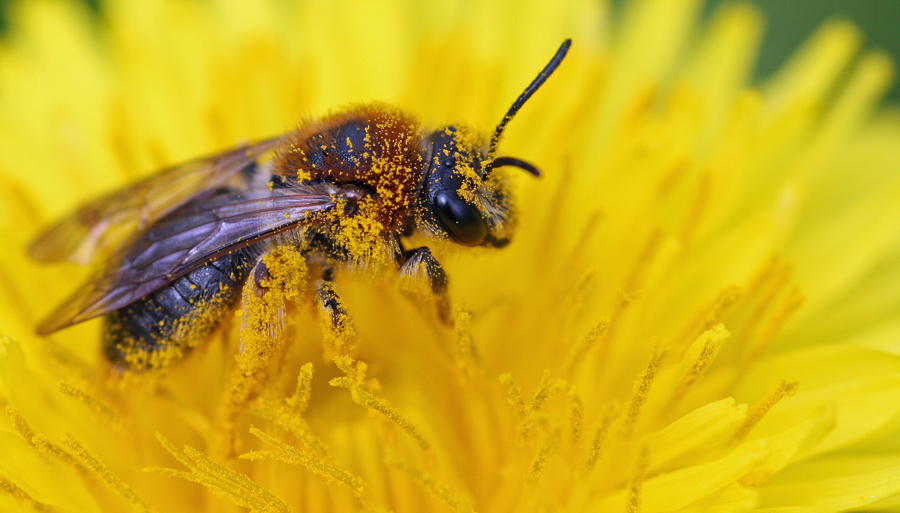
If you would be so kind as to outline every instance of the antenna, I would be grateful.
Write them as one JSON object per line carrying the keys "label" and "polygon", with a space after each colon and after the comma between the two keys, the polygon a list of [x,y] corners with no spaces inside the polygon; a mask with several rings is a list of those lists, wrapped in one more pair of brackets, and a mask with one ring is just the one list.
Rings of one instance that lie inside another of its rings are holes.
{"label": "antenna", "polygon": [[[512,105],[506,114],[496,128],[490,140],[486,169],[487,171],[493,167],[491,164],[497,152],[498,146],[504,130],[509,121],[513,118],[524,104],[544,83],[547,79],[559,66],[566,55],[571,45],[571,39],[567,39],[561,45],[551,60]],[[507,162],[505,165],[516,165]]]}
{"label": "antenna", "polygon": [[505,166],[513,166],[524,170],[530,173],[536,177],[540,177],[540,171],[533,165],[520,159],[505,156],[496,158],[490,161],[485,166],[485,170],[483,174],[482,179],[486,178],[492,169]]}

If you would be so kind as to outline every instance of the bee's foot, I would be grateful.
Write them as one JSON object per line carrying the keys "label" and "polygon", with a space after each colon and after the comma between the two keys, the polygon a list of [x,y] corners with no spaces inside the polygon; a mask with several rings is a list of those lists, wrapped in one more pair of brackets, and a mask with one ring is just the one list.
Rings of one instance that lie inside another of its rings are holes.
{"label": "bee's foot", "polygon": [[331,281],[321,280],[316,287],[316,295],[319,304],[320,322],[326,347],[335,354],[347,354],[352,348],[355,337],[355,329],[353,320],[346,310]]}

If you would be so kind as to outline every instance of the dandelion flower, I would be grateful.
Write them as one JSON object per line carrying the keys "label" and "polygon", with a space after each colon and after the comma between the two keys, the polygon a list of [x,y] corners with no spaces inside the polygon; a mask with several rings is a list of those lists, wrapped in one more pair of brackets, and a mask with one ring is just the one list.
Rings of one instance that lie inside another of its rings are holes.
{"label": "dandelion flower", "polygon": [[[573,511],[794,511],[889,510],[900,505],[900,372],[897,295],[900,278],[900,117],[875,109],[892,76],[892,63],[881,53],[863,50],[861,34],[841,20],[825,24],[778,74],[758,87],[748,83],[763,22],[752,6],[727,5],[701,25],[698,0],[634,0],[618,15],[604,2],[358,3],[215,0],[204,2],[124,0],[105,4],[100,22],[70,2],[38,0],[16,4],[12,29],[0,48],[0,334],[0,394],[7,413],[0,425],[0,509],[7,511]],[[27,243],[47,223],[88,199],[167,165],[292,129],[296,121],[369,100],[395,104],[429,126],[461,121],[488,130],[566,36],[575,41],[567,61],[510,125],[501,150],[541,165],[541,180],[512,176],[520,213],[515,241],[499,251],[438,250],[451,279],[455,328],[440,325],[433,313],[398,293],[389,278],[343,272],[337,281],[357,329],[351,346],[327,345],[308,300],[289,310],[285,344],[251,394],[235,396],[239,322],[227,321],[210,340],[169,370],[115,378],[100,355],[99,323],[89,322],[41,339],[32,333],[40,317],[88,275],[74,266],[41,267],[24,257]]]}

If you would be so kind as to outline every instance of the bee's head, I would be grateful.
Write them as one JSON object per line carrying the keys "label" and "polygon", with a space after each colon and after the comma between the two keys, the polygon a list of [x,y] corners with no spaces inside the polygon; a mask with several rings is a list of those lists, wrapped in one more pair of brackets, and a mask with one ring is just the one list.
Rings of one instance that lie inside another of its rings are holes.
{"label": "bee's head", "polygon": [[428,138],[433,150],[423,193],[426,218],[433,230],[445,235],[451,240],[465,246],[481,246],[500,247],[508,243],[511,235],[512,221],[511,216],[512,210],[507,187],[500,178],[490,171],[501,165],[518,165],[538,176],[538,170],[529,164],[516,160],[517,164],[504,157],[494,160],[494,166],[488,158],[486,140],[464,126],[452,125],[438,129]]}
{"label": "bee's head", "polygon": [[507,187],[492,170],[505,166],[518,167],[536,176],[541,174],[533,165],[513,157],[497,157],[497,149],[505,127],[522,106],[558,67],[571,45],[571,40],[566,40],[548,64],[513,104],[495,130],[489,141],[464,126],[452,125],[438,129],[427,138],[432,151],[423,189],[423,220],[432,231],[443,234],[460,245],[502,247],[510,241],[512,228],[512,211]]}

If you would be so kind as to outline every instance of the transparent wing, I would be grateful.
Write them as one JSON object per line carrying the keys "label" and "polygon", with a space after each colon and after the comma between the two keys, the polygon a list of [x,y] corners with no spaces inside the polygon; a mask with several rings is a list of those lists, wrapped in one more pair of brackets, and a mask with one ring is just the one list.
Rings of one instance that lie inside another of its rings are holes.
{"label": "transparent wing", "polygon": [[187,202],[203,191],[221,186],[240,171],[252,169],[258,160],[275,149],[286,136],[280,136],[166,169],[123,189],[117,190],[79,208],[76,212],[57,223],[33,241],[28,250],[30,256],[40,262],[69,261],[84,265],[96,260],[97,256],[104,255],[129,235],[141,230]]}
{"label": "transparent wing", "polygon": [[110,264],[45,320],[38,328],[38,334],[45,335],[66,327],[119,309],[163,287],[192,270],[217,257],[298,226],[316,221],[336,205],[336,198],[327,194],[316,194],[288,189],[265,190],[243,192],[225,192],[194,200],[166,216],[123,246],[110,260]]}

